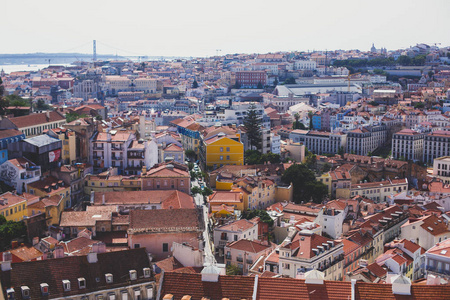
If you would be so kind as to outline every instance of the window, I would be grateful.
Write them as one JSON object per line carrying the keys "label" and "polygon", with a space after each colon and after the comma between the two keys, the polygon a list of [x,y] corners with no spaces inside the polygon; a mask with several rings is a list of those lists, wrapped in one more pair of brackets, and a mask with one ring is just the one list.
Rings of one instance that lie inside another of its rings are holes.
{"label": "window", "polygon": [[226,157],[227,160],[230,160],[230,156],[228,154]]}
{"label": "window", "polygon": [[220,159],[221,160],[223,160],[223,156],[221,154]]}
{"label": "window", "polygon": [[226,147],[226,151],[229,152],[230,152],[230,147]]}
{"label": "window", "polygon": [[68,280],[64,280],[62,281],[63,285],[64,291],[70,291],[71,287],[70,289],[70,281]]}
{"label": "window", "polygon": [[113,275],[110,273],[106,274],[105,273],[105,277],[106,283],[113,283]]}
{"label": "window", "polygon": [[138,244],[134,244],[134,248],[137,249],[135,248],[140,248],[140,244],[136,243]]}
{"label": "window", "polygon": [[223,152],[223,147],[220,147],[220,152]]}
{"label": "window", "polygon": [[121,299],[124,300],[128,300],[128,294],[127,290],[122,290],[120,294],[121,294]]}
{"label": "window", "polygon": [[168,243],[163,243],[163,252],[168,252]]}
{"label": "window", "polygon": [[85,278],[78,278],[78,281],[79,289],[83,289],[86,288],[86,282]]}

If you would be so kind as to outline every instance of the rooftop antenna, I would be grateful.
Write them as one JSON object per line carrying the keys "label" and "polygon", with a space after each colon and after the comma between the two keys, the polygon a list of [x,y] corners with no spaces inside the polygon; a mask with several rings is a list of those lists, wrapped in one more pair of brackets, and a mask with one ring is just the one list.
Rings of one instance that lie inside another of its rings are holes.
{"label": "rooftop antenna", "polygon": [[220,56],[218,55],[219,51],[223,51],[220,49],[216,49],[216,56]]}
{"label": "rooftop antenna", "polygon": [[93,40],[93,62],[96,62],[97,58],[96,45],[96,40]]}

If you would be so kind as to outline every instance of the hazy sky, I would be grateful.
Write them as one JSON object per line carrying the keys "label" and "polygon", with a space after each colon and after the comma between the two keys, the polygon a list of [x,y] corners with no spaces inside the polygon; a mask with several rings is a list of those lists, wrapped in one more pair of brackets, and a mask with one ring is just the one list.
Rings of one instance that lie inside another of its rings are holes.
{"label": "hazy sky", "polygon": [[376,48],[385,47],[391,49],[404,48],[422,42],[430,44],[440,43],[444,46],[450,46],[450,0],[390,0],[362,1],[352,0],[295,0],[291,1],[275,0],[229,0],[225,1],[203,0],[168,0],[164,1],[144,0],[80,0],[72,1],[50,0],[1,0],[2,12],[0,18],[1,33],[0,53],[67,52],[92,53],[92,40],[97,39],[97,53],[104,54],[166,56],[213,56],[219,48],[219,54],[236,53],[259,53],[297,50],[354,49],[369,50],[374,41]]}

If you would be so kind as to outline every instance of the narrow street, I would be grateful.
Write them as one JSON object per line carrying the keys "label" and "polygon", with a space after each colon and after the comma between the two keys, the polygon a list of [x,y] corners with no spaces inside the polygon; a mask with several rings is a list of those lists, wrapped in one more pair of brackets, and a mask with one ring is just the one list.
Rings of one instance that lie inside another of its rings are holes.
{"label": "narrow street", "polygon": [[[204,222],[204,226],[205,228],[203,233],[203,237],[205,244],[204,250],[205,252],[205,262],[208,263],[212,263],[216,262],[211,247],[212,249],[211,240],[211,235],[209,229],[212,228],[211,225],[208,215],[208,208],[206,204],[204,203],[203,196],[199,194],[198,194],[194,196],[195,204],[196,202],[197,207],[201,208],[203,215]],[[200,188],[200,185],[197,179],[191,181],[191,188],[196,186]]]}

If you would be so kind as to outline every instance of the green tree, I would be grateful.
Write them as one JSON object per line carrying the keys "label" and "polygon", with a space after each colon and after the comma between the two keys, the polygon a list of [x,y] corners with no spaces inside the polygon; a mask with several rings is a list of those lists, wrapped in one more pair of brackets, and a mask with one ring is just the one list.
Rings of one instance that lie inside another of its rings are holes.
{"label": "green tree", "polygon": [[258,114],[256,110],[256,106],[253,104],[251,104],[248,110],[246,118],[244,120],[244,127],[247,133],[248,140],[250,144],[250,150],[261,150],[261,130],[262,118]]}
{"label": "green tree", "polygon": [[244,211],[242,216],[243,218],[248,220],[252,219],[256,217],[260,217],[260,220],[265,223],[268,223],[269,227],[272,227],[274,223],[273,219],[271,218],[267,212],[268,211],[262,210],[247,210],[245,211]]}
{"label": "green tree", "polygon": [[263,154],[261,158],[262,162],[262,163],[267,162],[269,162],[273,164],[276,163],[280,163],[281,161],[281,156],[279,154],[275,154],[271,152],[269,152],[264,154]]}
{"label": "green tree", "polygon": [[190,171],[190,176],[191,180],[195,180],[197,177],[197,173],[194,171]]}
{"label": "green tree", "polygon": [[305,125],[301,122],[299,120],[300,116],[297,112],[296,114],[294,114],[295,121],[293,123],[293,129],[299,129],[304,130],[306,129]]}
{"label": "green tree", "polygon": [[198,83],[195,79],[192,85],[192,89],[193,88],[195,89],[199,87]]}
{"label": "green tree", "polygon": [[313,128],[313,119],[314,113],[311,111],[308,112],[309,124],[309,129],[312,130]]}
{"label": "green tree", "polygon": [[418,109],[422,109],[425,108],[425,103],[423,102],[418,102],[414,104],[414,108]]}
{"label": "green tree", "polygon": [[0,115],[2,115],[6,113],[6,109],[9,105],[9,100],[8,102],[4,96],[3,97],[4,93],[4,88],[3,83],[1,77],[0,78]]}
{"label": "green tree", "polygon": [[50,108],[51,107],[47,104],[45,102],[43,99],[39,99],[36,103],[36,110],[49,110]]}
{"label": "green tree", "polygon": [[190,160],[194,159],[195,161],[196,155],[196,154],[194,150],[190,149],[189,149],[185,151],[186,158],[187,156],[189,160]]}
{"label": "green tree", "polygon": [[194,196],[198,194],[202,194],[202,189],[200,187],[196,186],[195,186],[191,188],[191,194]]}
{"label": "green tree", "polygon": [[10,221],[6,221],[5,217],[0,215],[0,251],[2,251],[6,250],[6,248],[10,246],[12,240],[25,236],[27,232],[27,230],[26,226],[23,221],[19,222]]}
{"label": "green tree", "polygon": [[257,150],[247,150],[246,152],[245,150],[244,156],[245,164],[252,165],[261,164],[262,158],[262,157],[261,153]]}
{"label": "green tree", "polygon": [[322,171],[325,172],[325,173],[330,171],[332,166],[330,165],[332,164],[326,163],[323,165]]}
{"label": "green tree", "polygon": [[286,79],[284,83],[287,84],[294,84],[296,83],[295,78],[291,77],[290,77]]}
{"label": "green tree", "polygon": [[234,265],[231,264],[226,266],[226,275],[232,276],[233,275],[242,275],[242,273],[241,269]]}
{"label": "green tree", "polygon": [[17,95],[7,95],[5,98],[8,100],[9,104],[9,106],[13,106],[24,107],[31,106],[30,103],[30,101],[21,97]]}
{"label": "green tree", "polygon": [[83,118],[87,118],[88,116],[84,114],[80,115],[74,112],[70,113],[67,113],[66,116],[66,122],[69,123],[78,119]]}
{"label": "green tree", "polygon": [[235,89],[240,89],[241,87],[241,86],[240,82],[236,81],[235,85],[232,87]]}
{"label": "green tree", "polygon": [[263,86],[261,82],[258,82],[257,87],[257,89],[263,89]]}
{"label": "green tree", "polygon": [[193,167],[194,169],[194,165],[191,161],[190,163],[189,161],[188,166],[189,171],[192,171]]}
{"label": "green tree", "polygon": [[276,87],[279,83],[278,79],[276,78],[274,81],[274,86]]}
{"label": "green tree", "polygon": [[[312,200],[316,203],[320,203],[328,193],[326,186],[316,181],[314,173],[304,164],[295,164],[286,169],[281,178],[284,183],[288,184],[293,183],[293,199],[295,203],[308,202]],[[324,194],[325,189],[326,193]]]}
{"label": "green tree", "polygon": [[204,187],[203,192],[202,190],[202,195],[206,197],[207,197],[213,194],[213,190],[212,189],[208,187]]}

